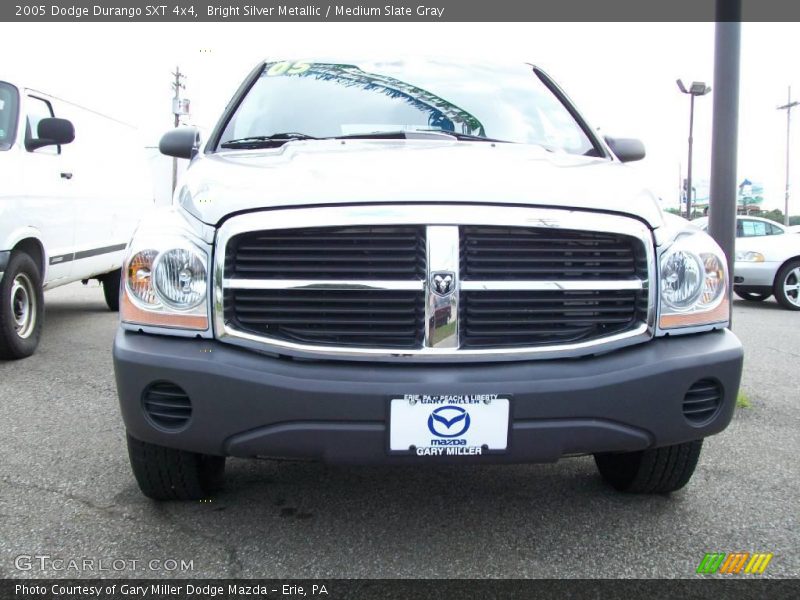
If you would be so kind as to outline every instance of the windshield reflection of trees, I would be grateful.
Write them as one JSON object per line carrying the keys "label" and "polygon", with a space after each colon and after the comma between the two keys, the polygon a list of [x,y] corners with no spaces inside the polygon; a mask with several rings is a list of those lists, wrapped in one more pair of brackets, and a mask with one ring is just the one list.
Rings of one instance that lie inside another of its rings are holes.
{"label": "windshield reflection of trees", "polygon": [[390,76],[365,72],[353,65],[330,64],[313,63],[309,70],[301,73],[286,75],[294,77],[312,77],[318,80],[332,81],[346,87],[358,87],[366,91],[378,92],[394,99],[400,99],[418,110],[429,114],[428,123],[431,128],[455,132],[456,123],[461,125],[460,133],[484,136],[486,135],[484,126],[474,115],[450,102],[423,89]]}

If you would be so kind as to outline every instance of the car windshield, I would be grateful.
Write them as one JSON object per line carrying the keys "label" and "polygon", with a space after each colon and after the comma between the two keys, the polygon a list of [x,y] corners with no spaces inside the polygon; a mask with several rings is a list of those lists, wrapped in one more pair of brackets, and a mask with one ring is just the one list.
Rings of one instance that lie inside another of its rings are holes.
{"label": "car windshield", "polygon": [[16,130],[18,103],[18,93],[15,87],[0,81],[0,150],[8,150],[13,144],[14,137]]}
{"label": "car windshield", "polygon": [[381,132],[398,138],[409,132],[440,132],[464,141],[478,141],[482,138],[542,146],[549,150],[585,155],[602,156],[580,124],[530,65],[521,64],[513,68],[465,65],[433,61],[376,63],[371,65],[359,65],[284,61],[268,63],[230,118],[218,140],[218,147],[262,147],[279,145],[293,139],[344,137],[380,137]]}

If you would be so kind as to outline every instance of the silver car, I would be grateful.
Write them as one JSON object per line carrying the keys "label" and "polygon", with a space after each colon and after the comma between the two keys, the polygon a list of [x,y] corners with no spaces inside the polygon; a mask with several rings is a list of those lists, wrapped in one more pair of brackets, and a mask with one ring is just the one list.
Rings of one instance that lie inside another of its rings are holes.
{"label": "silver car", "polygon": [[[755,302],[764,300],[773,295],[782,306],[790,310],[800,310],[800,236],[794,230],[767,219],[750,216],[737,216],[735,268],[734,273],[734,292],[742,299]],[[708,224],[707,216],[691,222],[706,231]]]}

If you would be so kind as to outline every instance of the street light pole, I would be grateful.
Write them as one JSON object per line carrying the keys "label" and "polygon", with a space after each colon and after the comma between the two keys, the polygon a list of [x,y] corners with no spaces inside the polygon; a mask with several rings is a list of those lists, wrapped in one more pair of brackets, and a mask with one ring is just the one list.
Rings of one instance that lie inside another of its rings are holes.
{"label": "street light pole", "polygon": [[688,161],[687,174],[686,197],[687,202],[686,213],[686,218],[691,220],[692,190],[692,163],[693,141],[693,126],[694,104],[695,96],[700,96],[708,94],[711,90],[711,87],[702,82],[693,82],[688,90],[679,78],[676,82],[681,92],[690,95],[690,116],[688,146]]}
{"label": "street light pole", "polygon": [[695,96],[690,94],[690,118],[688,144],[688,157],[687,180],[686,200],[687,208],[687,219],[691,221],[692,209],[692,173],[693,151],[693,125],[694,103]]}
{"label": "street light pole", "polygon": [[796,101],[792,102],[791,97],[791,86],[788,87],[788,100],[786,105],[780,106],[779,105],[778,110],[786,110],[787,116],[786,154],[786,171],[785,194],[784,223],[787,227],[790,223],[789,210],[790,186],[790,123],[791,111],[793,107],[797,106],[800,102]]}

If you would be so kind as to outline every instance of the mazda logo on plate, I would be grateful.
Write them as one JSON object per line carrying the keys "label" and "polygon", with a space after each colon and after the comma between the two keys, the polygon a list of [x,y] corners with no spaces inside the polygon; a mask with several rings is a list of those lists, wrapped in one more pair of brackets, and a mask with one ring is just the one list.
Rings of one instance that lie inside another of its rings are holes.
{"label": "mazda logo on plate", "polygon": [[430,415],[428,421],[428,427],[432,434],[438,437],[447,438],[454,438],[462,435],[469,429],[471,421],[469,413],[463,408],[456,406],[444,406],[434,410]]}
{"label": "mazda logo on plate", "polygon": [[449,294],[453,291],[454,283],[454,273],[450,272],[437,272],[431,274],[431,285],[434,292],[438,295],[445,296]]}

